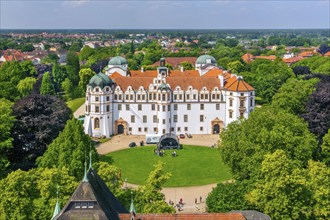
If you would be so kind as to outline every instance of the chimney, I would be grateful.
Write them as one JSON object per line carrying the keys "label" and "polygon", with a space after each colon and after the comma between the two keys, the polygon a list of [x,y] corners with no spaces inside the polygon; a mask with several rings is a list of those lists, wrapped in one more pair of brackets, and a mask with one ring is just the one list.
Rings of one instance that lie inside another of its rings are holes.
{"label": "chimney", "polygon": [[181,72],[184,72],[184,67],[182,65],[180,68]]}
{"label": "chimney", "polygon": [[144,71],[144,67],[142,65],[141,70],[142,74]]}
{"label": "chimney", "polygon": [[221,85],[220,89],[222,89],[224,86],[224,76],[223,75],[219,75],[218,77],[220,81],[220,87]]}

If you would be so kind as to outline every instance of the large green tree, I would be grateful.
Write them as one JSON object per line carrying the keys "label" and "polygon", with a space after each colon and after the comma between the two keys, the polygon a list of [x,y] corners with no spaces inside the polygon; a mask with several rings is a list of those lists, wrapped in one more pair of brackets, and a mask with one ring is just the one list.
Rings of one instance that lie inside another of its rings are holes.
{"label": "large green tree", "polygon": [[308,219],[311,215],[311,209],[310,205],[311,197],[311,193],[305,184],[305,178],[301,169],[294,161],[289,159],[283,150],[276,150],[274,153],[265,155],[265,159],[262,163],[261,171],[262,179],[257,181],[255,189],[251,191],[248,197],[249,200],[265,213],[270,215],[272,219],[276,220],[279,219]]}
{"label": "large green tree", "polygon": [[23,171],[19,170],[11,172],[8,176],[0,181],[0,192],[1,196],[0,205],[0,219],[50,219],[56,203],[56,192],[58,187],[59,195],[59,201],[61,208],[66,203],[77,185],[77,183],[73,177],[68,175],[68,169],[65,168],[61,169],[53,168],[47,169],[32,169],[28,171]]}
{"label": "large green tree", "polygon": [[76,85],[77,87],[79,80],[79,69],[80,71],[79,59],[76,53],[71,51],[70,50],[67,54],[66,59],[66,67],[67,75],[69,79],[75,87]]}
{"label": "large green tree", "polygon": [[[265,103],[270,103],[272,98],[278,90],[290,77],[294,77],[294,73],[287,65],[280,61],[275,61],[271,62],[271,61],[268,62],[263,60],[259,61],[255,60],[251,65],[251,72],[243,72],[244,79],[249,83],[256,89],[258,97],[261,97],[260,103],[267,104]],[[258,65],[254,65],[256,61]]]}
{"label": "large green tree", "polygon": [[59,168],[66,167],[69,169],[69,174],[76,177],[77,181],[82,178],[84,171],[84,164],[88,159],[86,156],[86,152],[88,153],[91,149],[93,161],[98,162],[98,156],[93,145],[90,150],[91,141],[90,137],[84,133],[84,129],[81,123],[77,119],[73,118],[70,120],[68,120],[63,131],[58,136],[48,147],[46,152],[42,156],[37,159],[37,165],[40,167],[55,167]]}
{"label": "large green tree", "polygon": [[50,74],[51,73],[47,72],[43,74],[42,81],[40,89],[40,94],[43,95],[53,95],[55,94],[55,90],[54,85],[51,79]]}
{"label": "large green tree", "polygon": [[272,105],[275,107],[280,107],[284,109],[293,114],[298,115],[304,113],[305,109],[305,104],[312,93],[312,92],[316,90],[316,83],[320,81],[316,78],[313,78],[309,80],[305,80],[301,79],[292,78],[287,81],[287,82],[283,84],[277,93],[273,96],[272,101]]}
{"label": "large green tree", "polygon": [[12,147],[12,143],[13,139],[10,135],[10,132],[15,120],[15,118],[12,114],[12,108],[11,110],[12,103],[5,99],[0,99],[0,113],[1,111],[0,118],[0,180],[4,172],[9,165],[9,162],[5,152]]}
{"label": "large green tree", "polygon": [[271,107],[263,107],[251,113],[248,119],[236,121],[228,125],[220,135],[221,142],[219,148],[223,160],[230,168],[235,177],[239,179],[253,179],[259,176],[261,164],[266,153],[272,153],[278,149],[284,150],[289,158],[296,161],[297,164],[307,165],[307,161],[312,158],[313,153],[317,150],[317,142],[314,136],[309,131],[306,123],[297,116],[291,114],[280,109],[275,109]]}

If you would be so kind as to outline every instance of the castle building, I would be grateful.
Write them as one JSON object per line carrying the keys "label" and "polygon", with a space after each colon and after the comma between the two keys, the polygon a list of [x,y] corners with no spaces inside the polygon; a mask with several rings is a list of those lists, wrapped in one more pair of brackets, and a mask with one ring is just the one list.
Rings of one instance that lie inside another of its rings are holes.
{"label": "castle building", "polygon": [[186,133],[193,134],[213,134],[220,133],[221,129],[240,117],[247,118],[255,106],[255,90],[241,77],[224,70],[217,66],[216,60],[211,55],[203,55],[197,58],[195,65],[195,70],[170,70],[166,67],[164,58],[160,59],[160,64],[157,70],[140,70],[136,71],[128,69],[128,64],[125,58],[118,56],[111,59],[105,70],[105,74],[99,73],[92,77],[87,87],[86,94],[86,111],[84,123],[85,133],[95,137],[108,137],[113,134],[156,135],[162,135],[167,133],[176,134]]}

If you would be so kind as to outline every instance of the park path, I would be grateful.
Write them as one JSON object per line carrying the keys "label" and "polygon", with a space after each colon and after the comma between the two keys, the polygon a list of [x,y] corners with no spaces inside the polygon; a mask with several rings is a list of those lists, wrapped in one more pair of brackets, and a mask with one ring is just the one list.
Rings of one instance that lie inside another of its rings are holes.
{"label": "park path", "polygon": [[[161,193],[164,193],[166,202],[172,201],[176,204],[182,199],[184,204],[182,212],[187,213],[194,213],[205,212],[206,207],[205,200],[206,196],[213,190],[211,189],[217,185],[215,184],[211,184],[207,185],[186,187],[164,187]],[[129,143],[135,141],[138,145],[141,140],[145,141],[145,135],[115,135],[108,141],[99,145],[97,148],[98,153],[102,155],[112,152],[124,149],[128,149]],[[196,145],[209,147],[218,142],[219,136],[217,135],[193,135],[192,138],[179,139],[181,144]],[[138,186],[133,184],[127,183],[123,185],[126,187],[136,188]],[[200,202],[200,197],[202,197],[202,202]],[[195,199],[197,199],[197,204],[195,204]]]}

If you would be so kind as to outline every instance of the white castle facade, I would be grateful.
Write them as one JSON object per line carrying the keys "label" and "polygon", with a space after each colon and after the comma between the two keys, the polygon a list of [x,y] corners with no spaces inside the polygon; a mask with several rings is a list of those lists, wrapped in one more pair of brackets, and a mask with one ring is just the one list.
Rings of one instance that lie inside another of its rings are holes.
{"label": "white castle facade", "polygon": [[165,60],[161,58],[160,65],[156,70],[129,71],[126,59],[122,57],[115,57],[110,60],[105,74],[99,73],[92,77],[86,91],[86,110],[84,123],[85,133],[95,137],[108,137],[114,134],[125,134],[144,135],[148,134],[161,135],[166,133],[179,134],[183,133],[196,134],[209,134],[220,133],[222,128],[240,117],[247,118],[255,106],[255,90],[239,76],[225,71],[218,67],[214,58],[208,55],[202,55],[197,59],[194,70],[170,70],[165,67]]}

